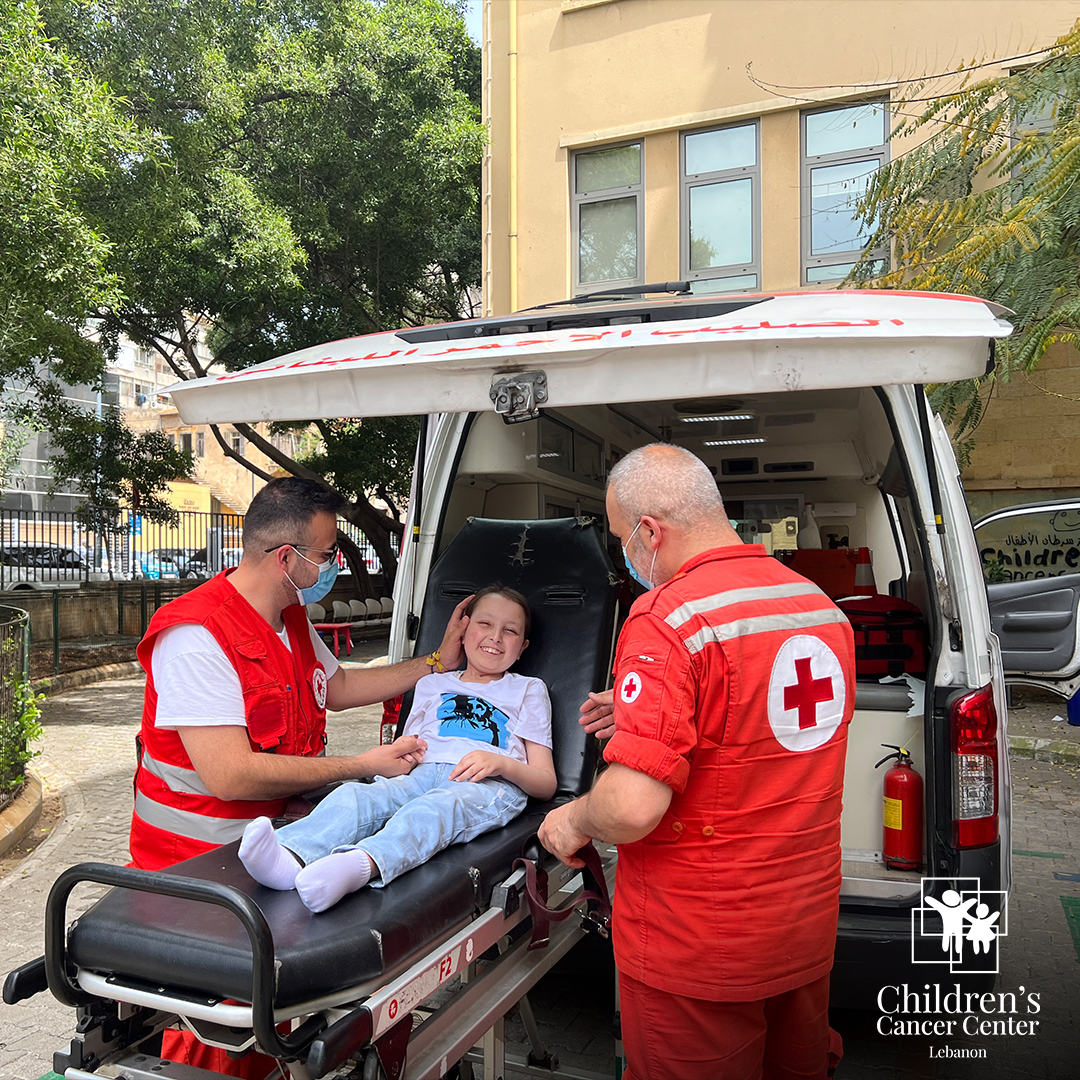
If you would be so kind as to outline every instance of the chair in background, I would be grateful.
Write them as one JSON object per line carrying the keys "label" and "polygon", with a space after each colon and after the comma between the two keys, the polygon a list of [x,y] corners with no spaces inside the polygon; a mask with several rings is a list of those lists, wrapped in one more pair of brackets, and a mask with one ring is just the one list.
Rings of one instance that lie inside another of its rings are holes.
{"label": "chair in background", "polygon": [[389,597],[384,597],[380,599],[380,603],[382,615],[385,620],[391,620],[393,609],[393,600]]}
{"label": "chair in background", "polygon": [[333,601],[333,620],[327,622],[326,611],[322,605],[315,603],[306,606],[308,617],[316,631],[321,635],[334,635],[334,656],[340,656],[340,647],[341,637],[344,637],[347,655],[351,655],[351,623],[347,621],[342,621],[342,609],[346,620],[351,616],[351,611],[348,605],[338,601]]}

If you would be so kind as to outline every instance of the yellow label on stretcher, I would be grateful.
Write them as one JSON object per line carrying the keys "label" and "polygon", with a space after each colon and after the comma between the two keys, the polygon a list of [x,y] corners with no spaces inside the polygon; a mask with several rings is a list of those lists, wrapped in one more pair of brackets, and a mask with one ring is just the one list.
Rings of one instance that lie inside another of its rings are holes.
{"label": "yellow label on stretcher", "polygon": [[900,800],[887,797],[884,797],[884,828],[898,831],[902,829],[902,804]]}

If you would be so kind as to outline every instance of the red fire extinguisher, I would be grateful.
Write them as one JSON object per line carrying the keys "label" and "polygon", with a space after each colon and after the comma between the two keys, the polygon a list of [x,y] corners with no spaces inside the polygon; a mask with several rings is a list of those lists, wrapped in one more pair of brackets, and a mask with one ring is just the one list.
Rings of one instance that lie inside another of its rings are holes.
{"label": "red fire extinguisher", "polygon": [[880,744],[894,752],[881,759],[874,768],[894,759],[896,763],[884,775],[884,805],[883,860],[887,868],[901,870],[920,870],[922,865],[923,815],[923,780],[911,765],[911,757],[906,749],[892,744]]}

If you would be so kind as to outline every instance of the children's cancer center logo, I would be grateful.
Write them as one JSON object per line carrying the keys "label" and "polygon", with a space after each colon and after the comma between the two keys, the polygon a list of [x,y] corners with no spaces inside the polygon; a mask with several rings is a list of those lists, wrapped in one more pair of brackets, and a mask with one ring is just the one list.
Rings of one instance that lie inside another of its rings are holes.
{"label": "children's cancer center logo", "polygon": [[911,962],[923,966],[931,981],[882,985],[877,995],[877,1033],[881,1036],[934,1038],[928,1047],[930,1058],[987,1058],[989,1047],[979,1041],[992,1036],[1038,1036],[1040,1026],[1041,994],[1023,985],[1008,987],[999,983],[989,990],[986,975],[996,975],[1000,969],[998,945],[1007,934],[1007,895],[1002,892],[982,889],[977,878],[922,878],[918,905],[911,910]]}
{"label": "children's cancer center logo", "polygon": [[1003,892],[982,890],[978,879],[950,879],[922,878],[919,906],[912,909],[912,963],[946,966],[950,973],[995,974],[1000,970],[998,943],[1001,937],[1007,936],[1007,897]]}

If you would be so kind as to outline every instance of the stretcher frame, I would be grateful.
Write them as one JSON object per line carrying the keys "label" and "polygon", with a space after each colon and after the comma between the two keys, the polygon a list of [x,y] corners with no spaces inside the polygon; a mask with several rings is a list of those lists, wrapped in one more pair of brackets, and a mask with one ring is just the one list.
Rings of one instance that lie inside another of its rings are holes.
{"label": "stretcher frame", "polygon": [[[66,1049],[54,1055],[54,1070],[69,1080],[102,1080],[103,1076],[132,1080],[213,1080],[223,1075],[149,1055],[139,1047],[179,1019],[206,1044],[240,1052],[253,1046],[284,1062],[292,1080],[348,1075],[363,1080],[439,1080],[461,1061],[467,1071],[480,1062],[484,1080],[503,1078],[507,1062],[526,1074],[569,1080],[605,1080],[601,1074],[561,1069],[543,1045],[526,994],[589,931],[608,937],[608,925],[589,904],[580,917],[551,924],[548,945],[530,949],[530,916],[523,869],[518,868],[494,888],[487,910],[456,928],[398,970],[323,997],[274,1009],[274,941],[265,917],[249,896],[221,883],[97,863],[82,863],[62,872],[46,903],[46,955],[13,972],[5,985],[4,999],[15,1002],[47,988],[62,1002],[78,1009],[77,1033]],[[253,946],[252,1002],[242,1004],[74,967],[66,950],[67,900],[80,883],[92,883],[196,900],[225,908],[241,922]],[[587,887],[582,874],[547,857],[540,860],[549,872],[545,888],[548,905],[559,910],[576,905]],[[532,1045],[526,1060],[507,1058],[503,1028],[505,1014],[517,1005]],[[599,853],[609,891],[613,888],[616,848],[601,844]],[[285,1021],[295,1025],[287,1035],[276,1030]],[[424,1008],[438,994],[447,1000]]]}

